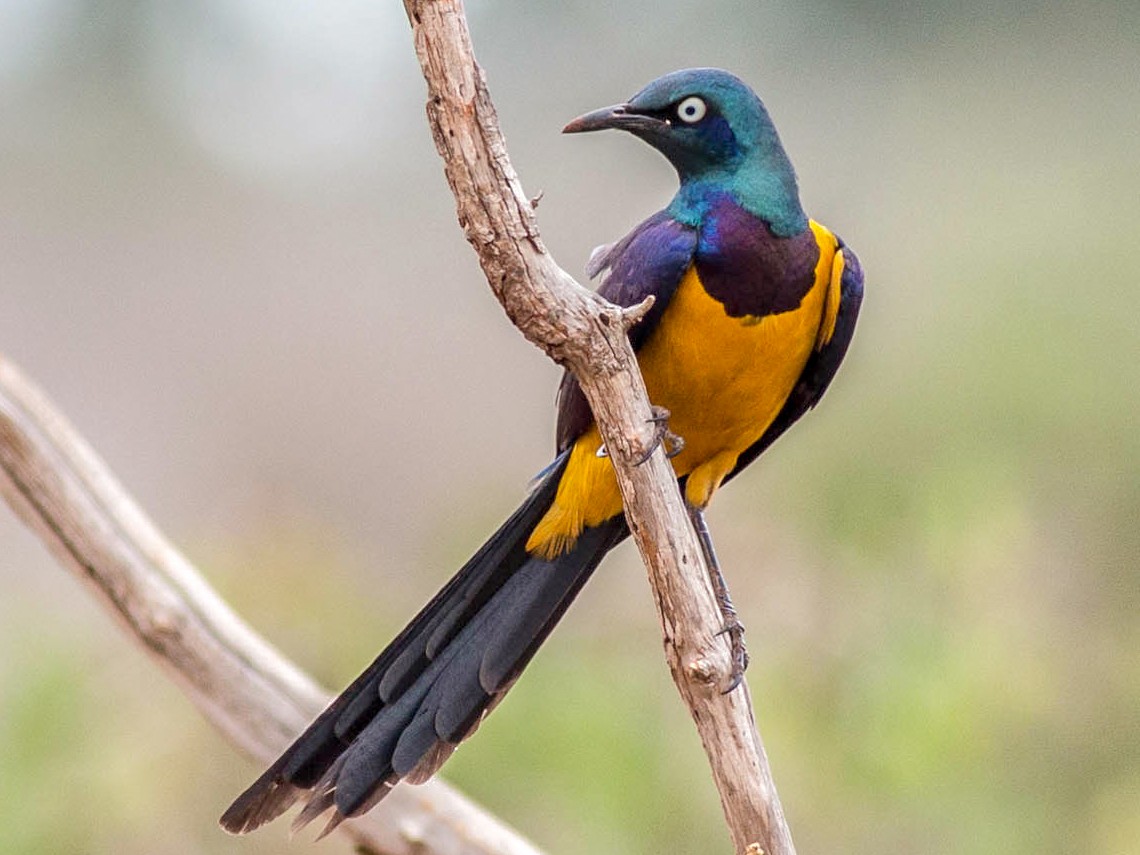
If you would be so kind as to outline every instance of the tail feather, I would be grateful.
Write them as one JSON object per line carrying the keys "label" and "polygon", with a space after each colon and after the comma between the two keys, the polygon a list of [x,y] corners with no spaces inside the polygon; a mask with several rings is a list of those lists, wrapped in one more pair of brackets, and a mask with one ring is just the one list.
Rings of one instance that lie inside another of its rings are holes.
{"label": "tail feather", "polygon": [[480,669],[480,681],[487,692],[505,691],[518,675],[566,609],[602,558],[626,533],[624,517],[618,517],[598,527],[583,531],[571,551],[551,560],[531,558],[510,581],[515,587],[505,586],[501,611],[510,615],[515,631],[506,633],[491,631]]}
{"label": "tail feather", "polygon": [[419,783],[429,778],[502,698],[603,557],[628,532],[621,516],[584,532],[572,550],[551,560],[527,554],[525,545],[531,531],[551,505],[569,454],[562,454],[524,503],[359,677],[306,730],[267,771],[236,800],[221,818],[222,827],[236,834],[250,831],[280,815],[300,798],[308,802],[293,824],[296,829],[333,809],[326,832],[347,817],[361,814],[385,796],[399,779]]}

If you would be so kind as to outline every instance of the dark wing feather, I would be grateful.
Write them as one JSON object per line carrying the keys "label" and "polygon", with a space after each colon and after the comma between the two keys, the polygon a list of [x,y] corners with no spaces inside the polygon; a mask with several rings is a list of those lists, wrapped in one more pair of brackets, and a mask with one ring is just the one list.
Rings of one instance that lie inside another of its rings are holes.
{"label": "dark wing feather", "polygon": [[846,353],[852,339],[863,296],[863,273],[860,262],[852,250],[840,240],[839,247],[844,259],[844,267],[840,283],[840,300],[834,332],[827,344],[812,354],[784,406],[760,439],[741,454],[735,467],[728,477],[733,477],[763,452],[806,412],[817,404],[833,379]]}
{"label": "dark wing feather", "polygon": [[[619,242],[596,250],[589,261],[587,272],[592,278],[605,271],[609,271],[598,290],[599,295],[620,307],[636,306],[651,294],[656,302],[643,320],[632,328],[629,335],[636,352],[656,327],[683,276],[692,264],[698,241],[697,231],[677,221],[662,210],[641,223]],[[586,399],[573,375],[565,372],[558,391],[556,440],[558,452],[564,451],[593,424],[593,417]]]}

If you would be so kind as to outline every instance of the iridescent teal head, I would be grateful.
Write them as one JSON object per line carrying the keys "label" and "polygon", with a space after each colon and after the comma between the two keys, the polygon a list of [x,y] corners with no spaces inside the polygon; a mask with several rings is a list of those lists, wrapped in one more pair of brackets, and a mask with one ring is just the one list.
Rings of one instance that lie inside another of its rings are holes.
{"label": "iridescent teal head", "polygon": [[682,184],[668,211],[678,219],[695,226],[716,194],[730,193],[745,209],[767,221],[777,234],[790,235],[807,229],[807,219],[800,204],[795,174],[766,108],[752,90],[736,76],[719,69],[701,68],[677,71],[653,81],[625,103],[590,112],[568,123],[563,132],[573,133],[615,128],[631,132],[657,149],[675,166]]}

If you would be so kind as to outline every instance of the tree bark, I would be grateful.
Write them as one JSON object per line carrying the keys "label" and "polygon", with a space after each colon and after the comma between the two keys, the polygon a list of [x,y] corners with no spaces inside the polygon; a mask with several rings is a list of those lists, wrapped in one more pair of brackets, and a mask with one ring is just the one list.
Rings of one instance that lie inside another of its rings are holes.
{"label": "tree bark", "polygon": [[668,460],[660,448],[642,465],[636,465],[652,440],[650,404],[626,332],[648,309],[647,305],[623,312],[580,286],[555,263],[542,244],[533,211],[510,162],[482,71],[476,63],[461,0],[404,0],[414,33],[415,47],[428,88],[427,116],[457,204],[458,218],[493,291],[514,324],[533,343],[574,372],[590,404],[618,478],[631,531],[647,567],[664,634],[666,656],[674,680],[693,717],[708,756],[736,852],[794,855],[794,849],[755,722],[747,684],[725,695],[717,687],[726,684],[731,666],[727,640],[718,636],[723,619],[714,597],[705,560]]}

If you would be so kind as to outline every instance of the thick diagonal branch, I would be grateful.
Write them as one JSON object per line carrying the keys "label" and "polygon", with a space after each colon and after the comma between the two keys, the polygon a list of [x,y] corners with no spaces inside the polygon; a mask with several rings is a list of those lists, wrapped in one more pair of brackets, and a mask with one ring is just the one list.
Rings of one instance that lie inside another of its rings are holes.
{"label": "thick diagonal branch", "polygon": [[404,0],[413,27],[416,51],[428,86],[427,117],[457,203],[459,221],[476,252],[492,290],[520,331],[555,360],[573,370],[588,398],[618,476],[630,527],[647,566],[664,631],[666,655],[676,683],[691,711],[707,753],[737,852],[792,855],[794,850],[754,720],[747,686],[722,696],[718,690],[730,668],[728,645],[718,635],[721,619],[698,542],[665,453],[654,453],[643,466],[634,465],[652,434],[649,400],[628,340],[623,312],[580,286],[554,262],[541,243],[533,212],[510,163],[481,69],[476,65],[461,0]]}
{"label": "thick diagonal branch", "polygon": [[[69,423],[13,365],[0,356],[0,491],[19,517],[36,533],[63,564],[87,583],[133,640],[149,652],[199,709],[236,746],[262,764],[270,763],[327,703],[327,694],[255,633],[215,593],[189,563],[163,536]],[[341,827],[366,852],[378,855],[540,855],[530,843],[441,781],[418,787],[399,787],[371,814]],[[219,810],[227,796],[219,794]]]}

